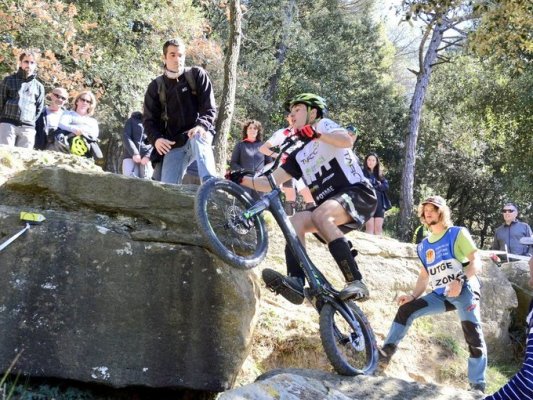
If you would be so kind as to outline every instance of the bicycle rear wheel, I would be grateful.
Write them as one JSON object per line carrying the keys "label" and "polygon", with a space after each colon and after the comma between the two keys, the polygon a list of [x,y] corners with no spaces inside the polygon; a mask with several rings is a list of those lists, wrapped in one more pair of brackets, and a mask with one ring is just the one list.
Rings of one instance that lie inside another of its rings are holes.
{"label": "bicycle rear wheel", "polygon": [[350,308],[354,316],[354,320],[350,320],[345,313],[341,313],[335,306],[328,302],[324,304],[320,312],[320,334],[323,346],[327,356],[335,370],[338,374],[351,376],[364,374],[369,375],[373,374],[377,367],[378,359],[377,345],[373,331],[366,317],[358,306],[352,301],[345,302]]}
{"label": "bicycle rear wheel", "polygon": [[253,201],[249,194],[241,187],[230,181],[212,178],[202,185],[197,192],[195,200],[195,216],[202,235],[205,239],[210,250],[223,260],[236,268],[245,269],[253,268],[263,260],[266,254],[268,246],[268,236],[263,218],[259,214],[249,219],[243,217],[243,213],[253,205]]}

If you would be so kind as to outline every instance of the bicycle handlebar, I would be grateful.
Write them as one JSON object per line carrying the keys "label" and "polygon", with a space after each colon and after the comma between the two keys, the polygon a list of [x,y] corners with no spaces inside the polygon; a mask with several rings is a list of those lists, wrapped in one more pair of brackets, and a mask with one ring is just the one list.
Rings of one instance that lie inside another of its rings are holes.
{"label": "bicycle handlebar", "polygon": [[298,149],[306,143],[300,138],[295,138],[295,134],[291,136],[287,136],[280,146],[278,155],[269,169],[260,174],[260,176],[264,176],[267,178],[270,185],[273,190],[276,186],[276,184],[272,177],[272,173],[278,168],[281,162],[286,150],[296,145]]}

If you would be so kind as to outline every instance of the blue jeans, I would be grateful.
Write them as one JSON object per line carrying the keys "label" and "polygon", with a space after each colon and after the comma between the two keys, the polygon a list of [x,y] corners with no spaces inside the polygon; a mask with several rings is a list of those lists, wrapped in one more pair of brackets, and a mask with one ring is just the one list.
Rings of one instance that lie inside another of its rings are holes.
{"label": "blue jeans", "polygon": [[198,135],[189,139],[184,146],[172,149],[164,155],[161,174],[161,182],[166,183],[181,184],[188,166],[196,159],[198,166],[198,174],[203,183],[209,178],[216,175],[216,170],[213,152],[211,146],[213,139],[212,134],[208,132],[205,139]]}
{"label": "blue jeans", "polygon": [[485,373],[487,365],[487,354],[485,341],[481,328],[481,323],[479,301],[479,295],[473,291],[469,283],[463,287],[459,297],[447,297],[443,295],[439,295],[432,292],[418,299],[400,306],[397,313],[384,344],[392,344],[396,345],[403,339],[412,323],[417,318],[428,315],[438,314],[457,309],[466,341],[468,345],[470,356],[468,360],[468,378],[470,383],[485,383]]}

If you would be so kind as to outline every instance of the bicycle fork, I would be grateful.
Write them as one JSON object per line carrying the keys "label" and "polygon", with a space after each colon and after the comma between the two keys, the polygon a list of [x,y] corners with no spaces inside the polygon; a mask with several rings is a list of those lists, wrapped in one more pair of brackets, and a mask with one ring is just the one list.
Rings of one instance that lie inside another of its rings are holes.
{"label": "bicycle fork", "polygon": [[365,341],[362,329],[353,312],[346,304],[346,303],[330,297],[324,301],[326,301],[334,307],[345,319],[350,321],[352,326],[353,326],[354,330],[349,336],[345,335],[340,331],[335,324],[333,327],[337,341],[343,345],[347,345],[350,344],[357,352],[365,350]]}

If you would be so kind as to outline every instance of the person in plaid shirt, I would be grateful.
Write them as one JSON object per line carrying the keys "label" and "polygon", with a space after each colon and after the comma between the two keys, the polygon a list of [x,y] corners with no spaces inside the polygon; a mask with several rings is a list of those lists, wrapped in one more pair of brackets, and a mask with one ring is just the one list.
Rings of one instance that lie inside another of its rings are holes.
{"label": "person in plaid shirt", "polygon": [[35,124],[44,107],[45,91],[43,85],[36,79],[37,59],[37,53],[33,51],[23,51],[19,57],[19,67],[17,72],[4,78],[0,84],[0,144],[28,148],[33,149],[36,135]]}

